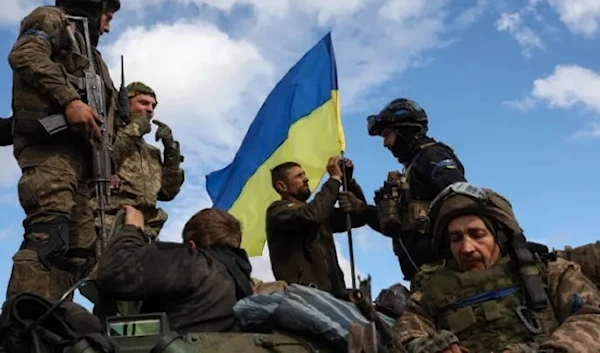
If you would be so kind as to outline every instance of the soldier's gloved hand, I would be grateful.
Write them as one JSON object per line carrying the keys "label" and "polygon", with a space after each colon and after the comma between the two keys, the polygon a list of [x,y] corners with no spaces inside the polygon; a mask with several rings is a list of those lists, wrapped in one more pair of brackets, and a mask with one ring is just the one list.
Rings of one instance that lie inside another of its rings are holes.
{"label": "soldier's gloved hand", "polygon": [[340,165],[341,163],[342,170],[345,174],[346,180],[347,182],[351,182],[353,179],[353,174],[354,168],[353,163],[350,159],[346,158],[344,158],[340,160]]}
{"label": "soldier's gloved hand", "polygon": [[143,113],[130,113],[130,120],[132,125],[133,123],[136,127],[136,129],[139,129],[139,134],[137,131],[133,133],[139,136],[142,136],[150,132],[151,130],[150,120],[145,112]]}
{"label": "soldier's gloved hand", "polygon": [[162,140],[163,145],[166,147],[171,145],[174,141],[173,134],[172,136],[172,131],[169,126],[162,122],[155,119],[151,122],[159,127],[158,128],[155,135],[155,141]]}
{"label": "soldier's gloved hand", "polygon": [[407,347],[406,347],[409,353],[430,353],[434,352],[451,353],[462,353],[467,351],[460,347],[458,338],[451,332],[446,330],[442,330],[431,336],[422,337],[416,338],[407,343]]}
{"label": "soldier's gloved hand", "polygon": [[385,199],[381,200],[377,206],[379,216],[380,224],[381,229],[384,234],[388,234],[391,232],[401,224],[400,211],[397,200],[393,199]]}
{"label": "soldier's gloved hand", "polygon": [[345,191],[340,192],[338,197],[339,205],[340,209],[346,213],[353,213],[355,214],[360,213],[366,209],[366,204],[362,201],[357,198],[352,192]]}

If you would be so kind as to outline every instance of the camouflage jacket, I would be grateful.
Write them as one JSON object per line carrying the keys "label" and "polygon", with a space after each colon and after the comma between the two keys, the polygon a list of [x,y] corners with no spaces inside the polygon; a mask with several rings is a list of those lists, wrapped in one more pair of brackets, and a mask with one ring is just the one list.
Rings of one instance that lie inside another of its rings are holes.
{"label": "camouflage jacket", "polygon": [[[545,266],[544,281],[546,285],[550,306],[546,311],[548,315],[541,320],[547,332],[541,332],[537,336],[527,330],[511,306],[519,306],[520,301],[509,295],[504,298],[494,298],[457,309],[453,314],[462,311],[460,321],[448,314],[449,309],[462,300],[447,302],[444,288],[454,285],[453,278],[458,279],[458,287],[489,288],[489,284],[474,284],[475,279],[485,276],[485,272],[494,271],[498,272],[502,266],[510,267],[509,261],[475,273],[467,280],[465,274],[448,269],[445,276],[437,277],[436,284],[422,282],[422,287],[412,294],[406,307],[395,327],[395,346],[404,348],[408,353],[418,351],[426,352],[446,349],[453,341],[473,353],[503,352],[504,349],[521,352],[517,347],[523,345],[530,349],[547,350],[551,352],[581,353],[588,352],[600,352],[600,306],[600,292],[582,273],[579,265],[559,258]],[[504,272],[504,288],[511,280],[505,274],[511,272]],[[528,337],[526,341],[515,342],[515,337]],[[466,307],[471,314],[464,316]],[[474,293],[481,295],[482,289]]]}
{"label": "camouflage jacket", "polygon": [[[307,203],[299,203],[286,200],[278,200],[271,204],[267,210],[267,243],[275,279],[290,283],[297,283],[305,285],[316,285],[319,289],[340,295],[346,289],[343,273],[339,265],[333,234],[347,231],[346,215],[335,206],[339,193],[340,182],[330,178],[316,195],[313,200]],[[371,208],[362,215],[356,215],[352,217],[352,227],[357,228],[365,225],[368,217],[377,217]],[[365,203],[365,197],[359,185],[354,181],[348,184],[348,190]]]}
{"label": "camouflage jacket", "polygon": [[[67,14],[56,6],[43,6],[35,9],[22,20],[18,38],[13,46],[8,58],[13,74],[13,92],[12,103],[15,133],[14,142],[15,155],[19,155],[24,147],[41,144],[39,140],[31,137],[33,130],[42,128],[37,121],[49,115],[60,113],[64,113],[64,107],[73,100],[81,98],[83,70],[88,66],[89,61],[86,55],[86,48],[82,33],[77,29],[75,24],[67,19]],[[118,107],[116,91],[106,64],[96,48],[91,48],[96,70],[104,82],[107,119],[107,132],[114,136],[114,121]],[[62,145],[86,144],[85,138],[75,136],[67,130],[59,134],[52,142],[55,149],[60,149]],[[28,149],[27,156],[24,160],[35,159],[37,152],[33,149]],[[70,40],[69,30],[72,34],[82,54],[77,53],[74,43]],[[20,159],[21,167],[25,167],[24,162]]]}
{"label": "camouflage jacket", "polygon": [[120,189],[111,196],[111,202],[106,211],[110,213],[116,213],[125,205],[131,205],[141,210],[149,208],[155,208],[157,201],[172,201],[179,192],[184,181],[184,172],[180,167],[182,157],[177,142],[173,146],[165,147],[163,159],[159,149],[147,143],[142,136],[141,129],[134,121],[118,130],[113,149],[113,155],[118,177],[122,180],[122,185]]}

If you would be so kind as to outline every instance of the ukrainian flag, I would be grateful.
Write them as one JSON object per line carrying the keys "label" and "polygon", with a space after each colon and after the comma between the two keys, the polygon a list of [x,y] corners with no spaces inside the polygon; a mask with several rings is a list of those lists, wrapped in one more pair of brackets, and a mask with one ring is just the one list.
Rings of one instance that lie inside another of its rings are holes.
{"label": "ukrainian flag", "polygon": [[277,84],[265,101],[251,125],[232,163],[225,168],[211,173],[206,178],[206,187],[215,207],[227,210],[241,221],[243,229],[242,247],[247,251],[249,256],[261,256],[266,239],[266,210],[271,203],[280,197],[272,187],[270,170],[279,164],[288,161],[294,161],[302,165],[310,181],[311,190],[315,190],[326,172],[325,165],[330,156],[339,154],[345,150],[345,139],[341,121],[339,104],[336,62],[330,34],[329,32],[297,62]]}

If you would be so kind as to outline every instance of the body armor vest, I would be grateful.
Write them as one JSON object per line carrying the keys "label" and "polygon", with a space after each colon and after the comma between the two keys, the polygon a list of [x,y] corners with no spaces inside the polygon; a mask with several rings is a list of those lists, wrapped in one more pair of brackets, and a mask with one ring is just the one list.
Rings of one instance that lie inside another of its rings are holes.
{"label": "body armor vest", "polygon": [[[462,346],[473,352],[501,352],[509,344],[534,342],[542,343],[559,325],[550,302],[545,310],[534,312],[525,307],[524,296],[520,290],[520,285],[515,279],[514,273],[510,269],[510,259],[506,255],[497,265],[483,271],[457,272],[447,267],[445,261],[441,264],[422,267],[420,283],[426,310],[434,317],[436,330],[449,330],[458,337]],[[540,269],[543,274],[546,269]],[[548,281],[544,277],[544,283]]]}

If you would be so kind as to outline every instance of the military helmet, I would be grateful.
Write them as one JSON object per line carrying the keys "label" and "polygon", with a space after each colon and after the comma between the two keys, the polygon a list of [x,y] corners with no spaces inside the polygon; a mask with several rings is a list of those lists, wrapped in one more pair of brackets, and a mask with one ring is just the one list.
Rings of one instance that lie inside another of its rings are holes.
{"label": "military helmet", "polygon": [[376,115],[370,115],[367,119],[368,134],[371,136],[381,135],[381,132],[386,128],[390,128],[402,126],[418,126],[427,131],[428,124],[428,120],[426,112],[419,104],[412,100],[404,98],[397,98],[389,103]]}
{"label": "military helmet", "polygon": [[149,95],[156,99],[157,99],[155,91],[149,86],[146,84],[142,82],[138,81],[133,81],[135,82],[132,82],[127,85],[128,97],[129,98],[135,97],[136,95],[143,94]]}
{"label": "military helmet", "polygon": [[410,291],[406,287],[399,283],[397,283],[386,289],[382,290],[375,300],[374,304],[376,310],[384,314],[393,318],[398,318],[406,305],[410,296]]}
{"label": "military helmet", "polygon": [[76,5],[80,5],[97,4],[103,6],[103,12],[116,12],[120,9],[121,5],[120,0],[55,0],[55,6]]}
{"label": "military helmet", "polygon": [[430,204],[428,214],[430,222],[433,226],[433,251],[439,254],[449,249],[449,240],[447,236],[447,227],[451,220],[462,215],[477,215],[482,216],[491,221],[495,221],[501,223],[515,235],[523,232],[514,214],[511,203],[503,196],[490,189],[477,187],[465,182],[458,182],[448,186],[440,192],[437,196]]}

